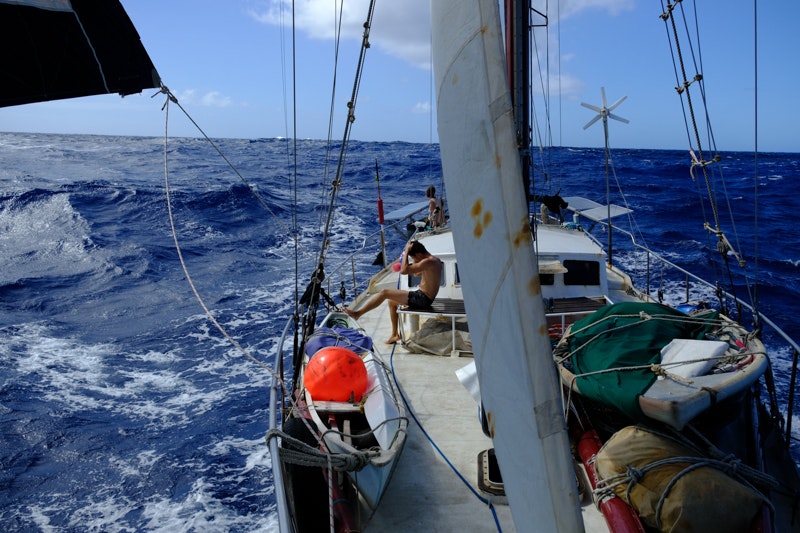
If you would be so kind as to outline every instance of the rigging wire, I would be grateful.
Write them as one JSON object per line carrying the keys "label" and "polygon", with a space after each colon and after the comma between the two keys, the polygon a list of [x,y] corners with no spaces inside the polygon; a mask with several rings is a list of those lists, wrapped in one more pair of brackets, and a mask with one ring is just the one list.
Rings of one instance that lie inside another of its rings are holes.
{"label": "rigging wire", "polygon": [[[706,198],[712,213],[713,225],[705,221],[709,241],[713,234],[717,239],[716,247],[725,268],[731,293],[736,296],[736,287],[731,269],[730,256],[734,257],[743,273],[744,284],[750,300],[755,306],[756,298],[753,284],[747,273],[746,264],[740,252],[741,248],[733,214],[733,210],[720,163],[722,159],[717,150],[707,104],[700,43],[699,20],[696,2],[693,11],[694,29],[690,30],[687,15],[682,2],[672,2],[668,0],[665,7],[662,0],[662,20],[664,21],[673,61],[673,67],[676,79],[676,88],[683,109],[684,121],[692,159],[691,174],[694,180],[694,171],[699,166],[705,183]],[[730,241],[722,228],[715,191],[715,184],[720,184],[722,196],[725,200],[735,247]],[[708,148],[716,154],[709,158],[705,155],[692,95],[695,89],[699,94]],[[687,75],[687,64],[684,59],[681,34],[685,34],[686,50],[696,73],[690,80]],[[708,220],[705,209],[705,202],[701,193],[700,205],[704,221]],[[683,28],[680,32],[676,20],[679,13]],[[716,272],[717,266],[716,262],[711,262],[712,267]],[[695,181],[700,193],[700,183]]]}
{"label": "rigging wire", "polygon": [[206,304],[193,281],[185,262],[175,226],[171,200],[168,159],[168,140],[169,106],[170,102],[174,103],[185,112],[176,99],[163,84],[160,92],[167,95],[163,108],[165,115],[164,160],[164,167],[167,207],[170,226],[178,257],[185,276],[197,300],[212,323],[229,342],[242,354],[277,378],[276,372],[268,365],[258,359],[236,341],[219,322]]}
{"label": "rigging wire", "polygon": [[[549,45],[550,41],[549,6],[547,2],[543,11],[531,8],[528,14],[528,33],[529,47],[532,51],[528,58],[529,63],[528,72],[538,72],[538,77],[543,109],[541,116],[544,126],[539,124],[536,101],[532,82],[529,86],[528,97],[531,103],[530,110],[531,138],[531,159],[532,171],[536,170],[536,155],[540,160],[539,164],[542,180],[546,186],[544,192],[548,194],[552,193],[562,176],[553,176],[553,170],[562,171],[561,167],[553,164],[552,157],[553,137],[551,99],[550,60]],[[544,50],[542,50],[536,36],[544,32]],[[560,95],[560,75],[557,79],[558,91]],[[561,112],[561,98],[559,98],[559,117]],[[534,31],[538,28],[542,28],[542,32]],[[561,31],[558,24],[556,29]],[[535,143],[536,150],[532,149]],[[556,67],[560,69],[560,64]]]}
{"label": "rigging wire", "polygon": [[754,315],[756,319],[760,323],[758,311],[758,293],[759,265],[758,261],[759,257],[759,228],[758,224],[759,216],[759,197],[758,193],[759,179],[759,173],[758,156],[759,152],[758,143],[758,90],[759,86],[758,79],[758,0],[753,0],[753,8],[754,14],[753,18],[754,44],[754,121],[754,218],[754,281],[752,301],[753,301]]}
{"label": "rigging wire", "polygon": [[[169,222],[178,258],[185,276],[196,299],[204,311],[208,319],[229,343],[241,354],[268,372],[279,386],[283,397],[282,402],[287,399],[294,410],[298,407],[295,399],[289,394],[284,377],[283,358],[278,358],[278,363],[280,367],[277,371],[269,365],[261,361],[239,343],[225,328],[217,319],[206,303],[196,286],[184,259],[177,233],[172,206],[169,176],[168,142],[169,108],[170,101],[175,103],[194,124],[192,119],[168,89],[163,84],[160,92],[167,95],[162,109],[165,111],[164,162],[165,190]],[[304,424],[311,430],[308,420],[302,419]],[[297,322],[297,312],[294,311],[294,321]],[[322,443],[321,437],[317,436],[318,444]],[[209,142],[213,142],[206,137]]]}
{"label": "rigging wire", "polygon": [[[162,108],[165,113],[165,130],[163,154],[164,160],[165,190],[168,215],[171,232],[181,267],[193,293],[208,319],[221,334],[237,351],[260,367],[268,372],[279,385],[283,397],[289,401],[293,408],[296,408],[296,403],[289,393],[284,376],[283,359],[279,358],[279,366],[277,370],[260,360],[234,338],[217,319],[204,300],[196,286],[184,259],[175,223],[171,197],[171,187],[169,177],[169,153],[168,146],[169,106],[171,102],[176,104],[183,113],[195,126],[231,167],[238,176],[246,183],[243,176],[234,168],[218,147],[205,133],[180,104],[175,96],[171,93],[167,87],[162,85],[160,91],[152,95],[165,94],[166,98]],[[277,218],[274,212],[262,201],[262,205]],[[258,197],[257,193],[254,188],[248,185],[248,189]],[[295,310],[294,315],[296,323],[298,314]],[[300,246],[295,238],[295,247]]]}
{"label": "rigging wire", "polygon": [[[297,179],[297,112],[296,103],[297,99],[296,90],[296,48],[295,3],[292,2],[292,109],[293,116],[292,125],[292,150],[293,156],[292,175],[294,204],[292,209],[295,253],[294,261],[295,271],[295,285],[293,313],[292,318],[294,326],[293,353],[293,361],[299,360],[301,355],[298,351],[298,335],[300,318],[297,311],[300,307],[299,298],[299,256],[298,252],[299,234],[299,229],[297,207],[298,194]],[[294,400],[289,393],[285,391],[284,381],[285,373],[283,357],[279,357],[281,372],[280,376],[282,385],[281,390],[282,395],[281,404],[282,406],[288,397],[292,403]],[[278,347],[279,354],[282,347]]]}
{"label": "rigging wire", "polygon": [[[688,24],[684,23],[695,71],[700,73],[697,86],[701,94],[702,108],[704,112],[705,128],[708,146],[712,149],[715,154],[706,167],[706,162],[701,159],[702,166],[708,189],[711,187],[709,177],[704,173],[707,167],[711,175],[717,177],[716,181],[722,188],[722,194],[727,206],[728,214],[736,246],[731,245],[726,235],[721,229],[718,217],[716,202],[709,189],[709,200],[715,215],[715,227],[713,233],[719,238],[717,247],[724,259],[728,277],[730,281],[731,291],[735,294],[734,285],[726,252],[731,251],[735,256],[741,267],[744,267],[744,261],[736,250],[742,249],[737,230],[726,182],[723,175],[723,170],[720,164],[721,158],[718,151],[708,110],[705,84],[702,74],[704,72],[700,40],[699,18],[696,1],[693,5],[694,34],[697,43],[695,55],[692,39],[689,37]],[[749,299],[753,301],[752,294]]]}
{"label": "rigging wire", "polygon": [[218,145],[213,141],[181,105],[178,100],[169,90],[166,86],[162,85],[160,90],[152,96],[154,97],[162,93],[167,95],[167,103],[165,103],[164,108],[168,108],[168,102],[171,101],[176,104],[195,127],[220,156],[265,209],[274,217],[279,225],[282,225],[284,231],[288,232],[288,228],[283,223],[281,219],[258,192],[239,171],[222,151]]}
{"label": "rigging wire", "polygon": [[313,330],[316,319],[316,309],[319,303],[320,296],[324,296],[321,283],[324,279],[324,269],[337,198],[342,179],[352,126],[355,121],[355,111],[367,50],[370,46],[369,38],[375,6],[375,0],[370,0],[367,17],[363,25],[363,34],[353,87],[350,99],[347,103],[347,118],[340,148],[335,175],[330,193],[330,199],[325,222],[322,232],[317,262],[305,295],[301,302],[308,296],[308,307],[304,329],[304,337],[308,336]]}
{"label": "rigging wire", "polygon": [[[296,57],[295,53],[296,29],[294,23],[294,3],[292,3],[292,26],[291,31],[292,71],[292,121],[291,150],[289,154],[289,143],[287,139],[287,162],[291,156],[290,168],[292,185],[293,204],[291,212],[292,222],[292,234],[294,238],[294,247],[295,251],[294,262],[295,274],[294,309],[298,309],[299,301],[299,261],[298,246],[299,238],[297,204],[298,199],[297,178],[297,138],[296,134],[297,126],[296,91]],[[280,9],[281,22],[280,26],[281,34],[281,58],[284,106],[284,119],[285,129],[288,134],[288,119],[286,111],[287,107],[286,102],[287,98],[286,83],[286,65],[285,60],[286,54],[284,46],[285,38],[283,37],[284,25],[283,20],[284,10]]]}
{"label": "rigging wire", "polygon": [[[344,2],[342,0],[333,2],[334,29],[333,67],[329,108],[328,124],[327,128],[323,170],[320,177],[319,188],[319,205],[323,205],[326,194],[330,172],[330,163],[332,159],[333,135],[336,98],[338,83],[339,61],[343,24],[343,16]],[[322,227],[323,223],[323,212],[319,212],[318,227]]]}
{"label": "rigging wire", "polygon": [[[287,82],[285,18],[285,11],[282,3],[277,15],[280,19],[279,30],[280,54],[281,61],[283,110],[287,171],[290,176],[296,168],[296,135],[289,135],[288,99]],[[292,237],[294,250],[294,265],[295,273],[299,272],[299,240],[297,214],[297,197],[296,180],[292,175],[290,188],[294,199],[291,211],[291,226],[289,235]],[[294,295],[294,305],[293,309],[297,309],[299,297],[299,287],[298,276],[295,274]],[[277,360],[278,367],[277,371],[280,376],[281,384],[285,373],[283,357]],[[292,128],[296,125],[296,109],[293,108]],[[294,44],[295,35],[293,27],[291,37]],[[283,394],[284,388],[282,388],[280,402],[284,402]],[[293,96],[295,89],[295,84],[293,79],[292,84]],[[295,163],[291,164],[294,156]],[[295,48],[293,44],[291,48]]]}
{"label": "rigging wire", "polygon": [[[630,210],[627,214],[628,223],[631,229],[631,233],[643,244],[646,249],[650,249],[644,234],[641,230],[636,219],[633,215],[633,211],[624,192],[622,185],[616,171],[612,154],[610,150],[607,157],[610,174],[613,178],[617,188],[617,192],[620,196],[624,207]],[[607,224],[612,225],[610,218]]]}

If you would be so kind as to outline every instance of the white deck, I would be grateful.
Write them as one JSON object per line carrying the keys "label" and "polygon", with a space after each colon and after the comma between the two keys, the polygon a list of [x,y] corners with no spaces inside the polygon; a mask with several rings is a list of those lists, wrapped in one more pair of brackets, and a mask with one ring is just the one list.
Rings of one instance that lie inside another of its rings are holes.
{"label": "white deck", "polygon": [[[399,343],[394,347],[383,343],[391,335],[388,309],[385,304],[361,317],[359,323],[374,340],[376,349],[388,364],[392,364],[401,389],[408,402],[409,432],[405,446],[393,477],[375,515],[366,525],[365,531],[385,531],[490,532],[499,530],[491,509],[476,496],[479,492],[477,483],[478,453],[492,447],[491,440],[482,433],[478,417],[478,406],[456,377],[455,371],[470,363],[471,357],[452,357],[410,353]],[[587,531],[607,531],[601,516],[592,503],[585,504],[583,513]],[[509,506],[496,503],[495,508],[501,531],[516,532]],[[439,448],[470,486],[465,484],[436,450],[433,443]],[[417,418],[423,429],[413,420],[412,414]]]}
{"label": "white deck", "polygon": [[[397,468],[376,514],[368,526],[367,531],[497,531],[491,510],[475,496],[446,463],[411,416],[415,416],[434,442],[477,493],[477,468],[478,452],[491,447],[491,440],[483,435],[478,418],[478,407],[455,375],[456,370],[468,364],[472,359],[445,357],[410,353],[399,343],[394,347],[383,343],[390,335],[390,320],[386,304],[359,319],[360,324],[374,340],[376,349],[388,364],[392,364],[403,394],[408,402],[409,419],[409,434]],[[503,531],[515,531],[508,506],[496,506]]]}

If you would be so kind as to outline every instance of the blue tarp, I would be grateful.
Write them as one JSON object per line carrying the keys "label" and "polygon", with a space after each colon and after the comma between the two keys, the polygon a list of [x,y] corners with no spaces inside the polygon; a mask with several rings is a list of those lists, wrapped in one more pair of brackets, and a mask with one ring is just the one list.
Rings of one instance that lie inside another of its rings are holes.
{"label": "blue tarp", "polygon": [[318,328],[307,341],[305,349],[305,353],[310,357],[322,348],[332,346],[338,346],[348,348],[354,351],[359,355],[366,351],[372,351],[373,345],[372,339],[361,331],[350,328],[335,326],[332,328],[322,327]]}

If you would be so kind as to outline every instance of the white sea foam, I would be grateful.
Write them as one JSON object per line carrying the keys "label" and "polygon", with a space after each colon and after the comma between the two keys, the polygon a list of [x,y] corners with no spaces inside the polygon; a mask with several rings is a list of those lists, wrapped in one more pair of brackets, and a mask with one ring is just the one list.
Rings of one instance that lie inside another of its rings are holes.
{"label": "white sea foam", "polygon": [[0,205],[0,246],[4,251],[5,259],[3,269],[0,269],[0,283],[9,284],[25,278],[34,278],[44,276],[68,276],[93,271],[101,264],[89,251],[92,246],[89,223],[71,206],[68,193],[54,195],[19,206],[13,204]]}
{"label": "white sea foam", "polygon": [[19,328],[14,338],[0,344],[0,353],[15,362],[19,376],[23,379],[30,379],[39,396],[68,412],[100,410],[158,427],[172,427],[191,424],[195,417],[213,410],[218,403],[242,390],[266,386],[267,373],[255,369],[253,364],[242,359],[234,350],[231,357],[188,357],[179,350],[169,352],[119,353],[119,348],[112,344],[85,344],[75,340],[54,337],[44,325],[29,324]]}

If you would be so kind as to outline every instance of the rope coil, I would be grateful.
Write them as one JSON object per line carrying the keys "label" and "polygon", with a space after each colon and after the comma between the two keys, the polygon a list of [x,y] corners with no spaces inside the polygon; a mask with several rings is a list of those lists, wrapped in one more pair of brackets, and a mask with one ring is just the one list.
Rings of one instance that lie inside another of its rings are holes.
{"label": "rope coil", "polygon": [[323,468],[327,468],[329,464],[333,470],[340,472],[348,472],[359,471],[369,464],[372,459],[380,455],[380,450],[372,449],[350,453],[351,454],[334,453],[311,446],[293,437],[278,429],[270,429],[265,436],[268,444],[273,438],[279,438],[283,441],[280,450],[281,461],[302,466],[313,466]]}
{"label": "rope coil", "polygon": [[[680,480],[695,470],[702,468],[712,468],[726,475],[751,490],[774,512],[774,506],[770,501],[756,486],[777,490],[781,489],[781,483],[773,477],[746,465],[735,454],[723,454],[712,446],[710,450],[711,456],[675,456],[656,460],[643,466],[625,465],[625,472],[609,476],[598,480],[597,486],[593,491],[593,497],[597,502],[619,494],[615,490],[625,486],[625,500],[632,505],[631,494],[637,484],[641,484],[648,473],[669,465],[687,465],[666,482],[655,509],[655,518],[657,525],[661,527],[661,513],[672,491]],[[700,453],[696,446],[689,440],[679,435],[672,436],[648,429],[647,432],[670,440]],[[654,487],[650,486],[646,489],[652,491]]]}

